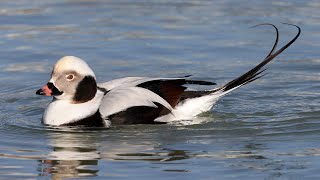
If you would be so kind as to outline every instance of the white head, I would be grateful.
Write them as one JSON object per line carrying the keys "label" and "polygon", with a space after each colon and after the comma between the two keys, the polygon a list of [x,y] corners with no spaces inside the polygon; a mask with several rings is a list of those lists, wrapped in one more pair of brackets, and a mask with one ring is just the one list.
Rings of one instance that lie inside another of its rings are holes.
{"label": "white head", "polygon": [[94,73],[93,72],[86,62],[81,59],[77,57],[71,56],[66,56],[58,60],[53,69],[51,76],[51,78],[47,84],[36,92],[38,93],[36,94],[50,96],[54,96],[56,99],[67,100],[71,101],[73,103],[81,103],[86,102],[90,100],[96,95],[97,87]]}

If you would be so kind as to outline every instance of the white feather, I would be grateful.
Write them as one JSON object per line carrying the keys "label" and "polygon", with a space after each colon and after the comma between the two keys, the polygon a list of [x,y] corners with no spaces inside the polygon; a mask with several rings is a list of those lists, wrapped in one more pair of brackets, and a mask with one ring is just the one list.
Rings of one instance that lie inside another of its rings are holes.
{"label": "white feather", "polygon": [[164,122],[168,123],[171,122],[175,122],[183,120],[189,120],[204,112],[210,111],[215,104],[221,97],[238,88],[242,86],[242,85],[235,87],[227,91],[222,91],[224,90],[217,91],[208,95],[203,96],[194,98],[186,99],[185,100],[178,103],[175,107],[171,113],[164,116],[159,117],[154,121],[160,122]]}
{"label": "white feather", "polygon": [[95,74],[85,61],[77,57],[73,56],[66,56],[57,61],[57,62],[54,67],[54,72],[58,73],[61,72],[68,70],[71,71],[75,71],[78,73],[85,75],[89,75],[95,78]]}
{"label": "white feather", "polygon": [[52,101],[48,106],[44,112],[43,121],[45,124],[54,125],[58,126],[61,125],[73,122],[73,121],[85,118],[94,113],[98,110],[102,99],[104,94],[100,91],[97,91],[97,92],[94,98],[88,102],[76,104],[71,103],[69,100],[61,100],[57,99]]}
{"label": "white feather", "polygon": [[158,78],[140,77],[125,77],[123,78],[115,79],[104,83],[98,84],[99,87],[104,88],[108,90],[110,90],[116,87],[133,87],[146,82],[157,80],[177,80],[182,78]]}
{"label": "white feather", "polygon": [[137,87],[120,87],[118,88],[114,88],[107,93],[104,97],[102,101],[99,109],[101,114],[103,118],[106,118],[111,115],[125,110],[131,107],[140,106],[158,107],[153,103],[158,103],[170,110],[172,110],[172,108],[170,104],[161,97],[158,95],[149,90],[143,88]]}

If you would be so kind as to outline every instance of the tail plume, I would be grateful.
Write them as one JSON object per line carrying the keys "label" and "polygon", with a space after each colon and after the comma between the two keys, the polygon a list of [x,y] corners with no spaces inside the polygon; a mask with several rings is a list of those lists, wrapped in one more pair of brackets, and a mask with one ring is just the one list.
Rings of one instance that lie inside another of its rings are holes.
{"label": "tail plume", "polygon": [[275,42],[271,50],[264,60],[259,64],[250,70],[239,77],[229,82],[225,85],[212,91],[213,93],[219,91],[225,92],[230,91],[237,88],[254,81],[265,75],[261,74],[268,68],[263,68],[265,65],[272,61],[272,60],[286,49],[295,42],[300,35],[301,31],[300,27],[296,25],[284,23],[283,24],[294,26],[298,29],[298,32],[294,38],[289,42],[281,48],[275,52],[274,52],[278,44],[279,37],[279,33],[278,29],[275,25],[267,23],[265,24],[259,24],[255,26],[252,27],[255,27],[265,25],[269,25],[273,27],[276,31],[276,37]]}

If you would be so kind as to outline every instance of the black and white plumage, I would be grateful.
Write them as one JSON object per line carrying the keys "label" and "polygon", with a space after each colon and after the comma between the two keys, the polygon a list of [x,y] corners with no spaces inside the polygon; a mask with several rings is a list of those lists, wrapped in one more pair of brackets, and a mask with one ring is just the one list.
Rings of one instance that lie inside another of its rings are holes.
{"label": "black and white plumage", "polygon": [[87,63],[78,57],[70,56],[63,57],[55,65],[52,72],[51,78],[47,84],[36,92],[40,95],[53,96],[53,101],[46,107],[43,117],[43,123],[56,126],[87,126],[91,127],[104,126],[109,126],[112,124],[154,124],[171,122],[177,120],[189,119],[203,112],[209,111],[219,98],[230,92],[263,76],[262,74],[265,70],[263,67],[293,43],[299,37],[301,29],[298,26],[292,25],[298,28],[298,33],[293,39],[284,46],[274,53],[278,42],[278,30],[273,24],[261,24],[264,25],[270,25],[274,27],[276,31],[276,41],[271,51],[263,61],[252,69],[241,76],[220,87],[206,91],[194,91],[188,90],[183,86],[187,84],[206,85],[214,85],[215,83],[206,81],[192,80],[188,77],[178,78],[159,78],[137,77],[129,77],[112,80],[97,85],[95,75]]}

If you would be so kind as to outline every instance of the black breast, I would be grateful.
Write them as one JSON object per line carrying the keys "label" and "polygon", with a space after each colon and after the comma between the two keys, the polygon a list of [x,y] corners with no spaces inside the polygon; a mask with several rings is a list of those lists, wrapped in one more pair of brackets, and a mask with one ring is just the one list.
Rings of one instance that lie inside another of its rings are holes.
{"label": "black breast", "polygon": [[131,124],[164,124],[166,123],[160,122],[153,121],[160,116],[170,113],[170,111],[165,108],[165,107],[158,103],[154,103],[158,106],[157,107],[139,106],[132,107],[127,109],[126,110],[109,116],[108,119],[111,121],[112,125]]}

